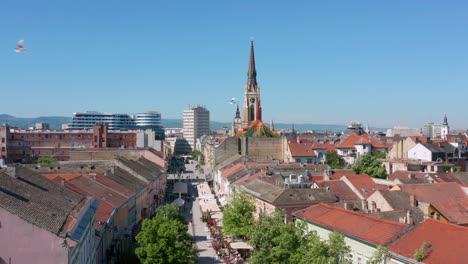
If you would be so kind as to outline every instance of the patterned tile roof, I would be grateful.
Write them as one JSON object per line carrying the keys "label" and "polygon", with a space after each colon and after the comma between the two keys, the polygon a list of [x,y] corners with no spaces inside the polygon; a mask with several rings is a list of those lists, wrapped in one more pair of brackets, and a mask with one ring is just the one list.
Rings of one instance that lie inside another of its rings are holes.
{"label": "patterned tile roof", "polygon": [[296,212],[292,215],[310,222],[357,238],[377,245],[387,245],[395,239],[403,232],[407,229],[407,225],[386,220],[370,216],[366,214],[360,213],[345,209],[324,204],[318,204]]}
{"label": "patterned tile roof", "polygon": [[0,207],[30,223],[58,235],[60,234],[69,214],[85,199],[85,197],[50,181],[31,170],[19,165],[16,169],[16,178],[12,177],[5,172],[0,173]]}
{"label": "patterned tile roof", "polygon": [[413,259],[415,253],[425,241],[430,246],[426,248],[427,257],[422,261],[428,264],[451,263],[468,263],[468,253],[467,249],[468,241],[468,228],[452,224],[445,223],[432,219],[426,219],[425,221],[414,228],[388,247],[390,251],[406,257]]}
{"label": "patterned tile roof", "polygon": [[259,120],[255,120],[251,122],[251,124],[247,127],[243,128],[243,130],[237,132],[236,137],[242,137],[240,136],[251,137],[277,137],[281,136],[276,131],[272,130],[261,121]]}

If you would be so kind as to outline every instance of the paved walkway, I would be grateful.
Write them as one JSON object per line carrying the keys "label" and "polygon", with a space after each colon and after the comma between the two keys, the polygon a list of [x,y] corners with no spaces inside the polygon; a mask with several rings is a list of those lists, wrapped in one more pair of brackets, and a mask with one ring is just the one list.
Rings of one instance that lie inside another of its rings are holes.
{"label": "paved walkway", "polygon": [[217,260],[217,256],[215,251],[211,246],[211,241],[208,239],[209,233],[206,223],[202,222],[202,215],[196,193],[196,185],[200,182],[205,181],[205,175],[199,173],[195,169],[196,164],[186,164],[187,174],[189,174],[191,179],[195,179],[198,175],[198,180],[186,181],[188,180],[183,181],[188,183],[188,191],[190,196],[195,198],[186,202],[185,211],[185,215],[187,219],[192,219],[192,224],[189,224],[189,232],[193,237],[199,252],[198,264],[207,264],[222,263]]}

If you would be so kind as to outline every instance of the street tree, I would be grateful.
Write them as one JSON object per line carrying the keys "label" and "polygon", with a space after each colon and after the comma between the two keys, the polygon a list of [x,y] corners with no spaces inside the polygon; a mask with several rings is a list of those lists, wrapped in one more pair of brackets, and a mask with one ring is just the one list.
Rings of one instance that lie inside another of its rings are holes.
{"label": "street tree", "polygon": [[385,169],[381,161],[380,161],[374,156],[370,154],[366,153],[359,157],[356,162],[352,165],[352,169],[358,174],[367,174],[372,177],[377,178],[386,178],[387,174]]}
{"label": "street tree", "polygon": [[325,163],[333,169],[339,168],[343,168],[345,166],[345,162],[343,158],[334,150],[330,151],[329,150],[326,154],[326,159]]}
{"label": "street tree", "polygon": [[180,264],[185,263],[192,264],[196,263],[196,249],[192,243],[192,238],[188,232],[188,226],[182,221],[183,217],[181,213],[174,204],[160,207],[155,217],[151,219],[144,219],[142,229],[136,237],[138,244],[135,252],[141,263],[146,264],[158,264],[167,263]]}
{"label": "street tree", "polygon": [[228,202],[223,212],[223,230],[226,235],[236,237],[243,239],[247,239],[251,233],[251,230],[254,223],[254,219],[253,214],[256,210],[255,206],[253,202],[253,198],[249,195],[241,192],[236,192],[235,196],[232,200]]}
{"label": "street tree", "polygon": [[321,263],[325,264],[346,263],[345,257],[350,251],[349,247],[345,244],[343,235],[339,233],[330,233],[328,241],[322,241],[315,231],[309,232],[304,222],[284,223],[284,214],[279,211],[271,215],[261,215],[253,227],[250,243],[256,249],[248,261],[253,264],[260,263],[291,263],[298,264]]}

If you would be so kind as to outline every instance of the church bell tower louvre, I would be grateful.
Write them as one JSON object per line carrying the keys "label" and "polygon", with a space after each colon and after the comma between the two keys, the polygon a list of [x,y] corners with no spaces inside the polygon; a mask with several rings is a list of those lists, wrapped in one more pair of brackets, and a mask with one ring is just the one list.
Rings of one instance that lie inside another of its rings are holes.
{"label": "church bell tower louvre", "polygon": [[255,65],[254,46],[253,41],[251,41],[250,54],[250,58],[248,72],[248,77],[245,89],[244,96],[242,124],[243,127],[247,127],[251,122],[257,120],[261,121],[262,117],[261,111],[260,88],[257,82],[256,75],[257,75]]}

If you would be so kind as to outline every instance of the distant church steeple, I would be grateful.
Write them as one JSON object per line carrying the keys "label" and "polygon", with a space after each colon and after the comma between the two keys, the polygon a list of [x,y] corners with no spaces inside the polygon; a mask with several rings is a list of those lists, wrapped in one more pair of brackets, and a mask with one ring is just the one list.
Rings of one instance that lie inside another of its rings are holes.
{"label": "distant church steeple", "polygon": [[446,114],[444,115],[443,124],[441,130],[441,138],[443,139],[447,139],[447,136],[450,132],[450,128],[448,122],[447,116]]}
{"label": "distant church steeple", "polygon": [[260,88],[257,82],[256,75],[257,77],[256,69],[254,51],[254,46],[253,41],[251,41],[250,54],[247,83],[245,89],[243,109],[242,126],[245,127],[249,125],[249,123],[255,120],[261,120],[262,116],[261,112],[260,93]]}

